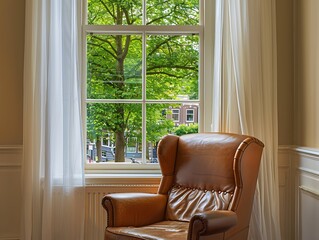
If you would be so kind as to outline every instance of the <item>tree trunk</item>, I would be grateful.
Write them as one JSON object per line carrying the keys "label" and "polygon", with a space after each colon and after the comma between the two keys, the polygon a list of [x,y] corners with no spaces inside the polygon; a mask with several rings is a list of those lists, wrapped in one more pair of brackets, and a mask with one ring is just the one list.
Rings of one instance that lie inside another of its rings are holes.
{"label": "tree trunk", "polygon": [[96,143],[97,152],[98,162],[101,162],[102,160],[102,144],[101,139],[102,138],[98,137]]}
{"label": "tree trunk", "polygon": [[125,142],[124,131],[118,131],[120,132],[116,132],[116,141],[115,158],[115,162],[125,162],[125,153],[124,155],[125,149]]}

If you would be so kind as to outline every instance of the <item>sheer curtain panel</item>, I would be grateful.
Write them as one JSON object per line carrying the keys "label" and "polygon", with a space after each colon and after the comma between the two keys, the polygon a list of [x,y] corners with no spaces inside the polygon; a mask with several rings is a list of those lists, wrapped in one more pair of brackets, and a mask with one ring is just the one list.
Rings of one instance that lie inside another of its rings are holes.
{"label": "sheer curtain panel", "polygon": [[40,240],[83,239],[84,233],[84,185],[83,162],[83,140],[81,126],[81,118],[80,57],[81,5],[79,0],[26,0],[25,66],[24,77],[24,156],[22,173],[23,197],[22,240]]}
{"label": "sheer curtain panel", "polygon": [[277,139],[278,135],[277,124],[277,107],[276,30],[275,0],[242,0],[238,1],[228,0],[216,0],[215,40],[213,94],[213,119],[212,130],[231,132],[253,135],[263,141],[265,146],[258,179],[250,227],[249,240],[280,240],[279,203],[277,151]]}

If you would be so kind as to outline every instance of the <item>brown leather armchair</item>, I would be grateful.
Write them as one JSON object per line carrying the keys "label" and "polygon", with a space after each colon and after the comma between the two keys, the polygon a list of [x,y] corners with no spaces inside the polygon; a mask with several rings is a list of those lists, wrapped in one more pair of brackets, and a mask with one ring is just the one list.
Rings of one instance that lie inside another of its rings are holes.
{"label": "brown leather armchair", "polygon": [[163,240],[226,239],[237,240],[247,239],[250,217],[260,162],[263,147],[263,143],[253,137],[241,135],[220,133],[188,134],[180,137],[171,135],[165,136],[158,145],[158,157],[162,173],[162,178],[157,194],[137,193],[128,193],[108,194],[103,198],[102,203],[107,212],[107,225],[104,238],[108,240],[128,239],[133,240],[142,239]]}

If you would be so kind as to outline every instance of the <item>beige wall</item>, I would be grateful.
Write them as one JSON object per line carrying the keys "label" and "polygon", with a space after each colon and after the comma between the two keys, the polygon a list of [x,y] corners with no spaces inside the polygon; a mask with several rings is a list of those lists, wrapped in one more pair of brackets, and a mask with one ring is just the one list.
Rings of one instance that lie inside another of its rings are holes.
{"label": "beige wall", "polygon": [[22,147],[20,147],[23,143],[23,67],[24,41],[24,12],[25,0],[0,0],[0,94],[0,197],[0,239],[20,239],[21,184],[20,180],[21,176]]}
{"label": "beige wall", "polygon": [[277,69],[278,77],[277,82],[278,80],[278,139],[279,145],[289,145],[293,144],[293,97],[294,99],[293,90],[294,89],[293,82],[294,78],[293,73],[294,56],[293,55],[293,0],[277,0],[276,8],[277,12],[277,57],[278,65]]}
{"label": "beige wall", "polygon": [[295,95],[295,133],[294,144],[304,146],[315,148],[319,148],[319,29],[318,25],[319,21],[319,0],[295,0],[296,4],[295,9],[295,55]]}
{"label": "beige wall", "polygon": [[21,145],[23,137],[23,120],[22,122],[23,114],[23,63],[24,41],[24,0],[0,0],[0,27],[1,31],[0,44],[0,145]]}

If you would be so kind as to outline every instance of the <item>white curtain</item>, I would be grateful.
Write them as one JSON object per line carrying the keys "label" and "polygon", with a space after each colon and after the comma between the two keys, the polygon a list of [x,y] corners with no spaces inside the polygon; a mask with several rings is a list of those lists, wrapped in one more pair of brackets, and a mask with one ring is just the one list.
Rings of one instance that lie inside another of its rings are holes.
{"label": "white curtain", "polygon": [[277,157],[277,101],[276,36],[276,27],[275,0],[216,0],[215,44],[214,61],[213,100],[213,131],[235,132],[255,136],[264,142],[265,146],[258,179],[250,227],[249,239],[258,240],[280,240],[279,203]]}
{"label": "white curtain", "polygon": [[83,239],[84,235],[84,186],[83,163],[83,150],[81,126],[81,99],[80,76],[80,38],[81,17],[80,0],[26,0],[25,66],[24,77],[24,157],[22,173],[23,197],[22,240],[42,240]]}

